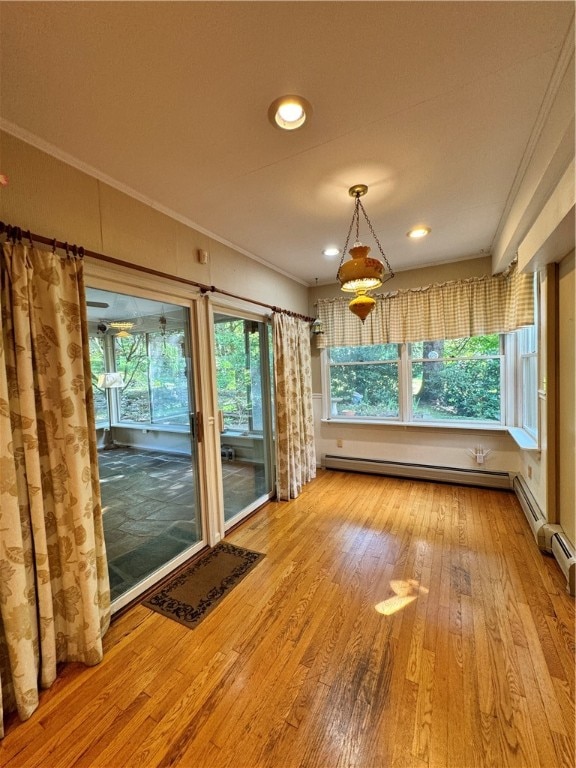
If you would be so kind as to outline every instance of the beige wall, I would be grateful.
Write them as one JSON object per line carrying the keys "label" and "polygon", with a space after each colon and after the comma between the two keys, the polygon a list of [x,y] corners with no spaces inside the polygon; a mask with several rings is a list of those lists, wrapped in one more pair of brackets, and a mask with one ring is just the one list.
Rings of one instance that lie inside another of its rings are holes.
{"label": "beige wall", "polygon": [[575,256],[574,251],[559,263],[559,293],[558,297],[559,315],[558,374],[559,454],[558,467],[559,485],[558,498],[559,522],[574,547],[576,544],[576,506],[575,487],[576,465],[575,449],[576,433],[576,407],[575,360],[576,346],[575,323],[576,290],[575,285]]}
{"label": "beige wall", "polygon": [[[307,287],[283,275],[147,205],[8,134],[0,132],[0,156],[2,160],[2,172],[9,176],[9,186],[0,190],[0,220],[42,235],[82,246],[87,249],[137,265],[152,268],[179,277],[211,285],[249,298],[304,314],[308,311]],[[197,257],[197,249],[207,250],[209,254],[207,265],[199,264]]]}
{"label": "beige wall", "polygon": [[[538,272],[540,291],[539,386],[539,401],[540,451],[520,451],[520,472],[549,523],[558,524],[566,514],[567,499],[574,499],[574,468],[567,472],[565,450],[570,451],[570,440],[573,454],[573,411],[571,421],[564,416],[570,413],[570,408],[559,402],[560,386],[567,400],[566,388],[571,366],[567,362],[564,372],[560,372],[560,361],[570,359],[566,352],[565,325],[569,328],[571,311],[570,307],[570,268],[563,266],[563,299],[560,305],[559,265],[574,249],[574,212],[576,201],[574,177],[574,114],[563,136],[572,135],[568,151],[564,140],[559,142],[562,152],[552,143],[549,147],[549,163],[539,166],[546,171],[541,179],[550,193],[540,208],[532,200],[525,197],[524,234],[518,245],[518,259],[521,270]],[[550,137],[550,131],[544,130],[542,135]],[[571,154],[571,160],[566,160],[566,153]],[[542,158],[541,145],[537,157]],[[569,526],[574,530],[573,520]],[[574,373],[572,368],[572,387]]]}

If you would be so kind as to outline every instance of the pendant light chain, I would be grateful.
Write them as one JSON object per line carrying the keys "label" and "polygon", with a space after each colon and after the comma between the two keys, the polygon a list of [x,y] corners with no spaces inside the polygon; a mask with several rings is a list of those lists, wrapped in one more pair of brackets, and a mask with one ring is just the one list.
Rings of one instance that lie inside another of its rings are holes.
{"label": "pendant light chain", "polygon": [[[389,275],[389,279],[394,277],[394,273],[386,256],[381,245],[379,240],[367,215],[363,205],[359,198],[357,198],[356,202],[357,206],[355,211],[359,221],[359,217],[357,211],[358,206],[360,207],[365,218],[372,236],[373,237],[384,260],[388,269]],[[357,240],[358,238],[358,222],[357,224]]]}
{"label": "pendant light chain", "polygon": [[355,195],[355,206],[354,211],[340,260],[339,267],[341,267],[348,251],[348,247],[352,230],[355,223],[356,243],[360,240],[359,230],[360,224],[359,209],[361,209],[370,231],[370,232],[387,267],[389,275],[387,279],[394,278],[394,273],[389,262],[361,201],[359,195]]}
{"label": "pendant light chain", "polygon": [[339,268],[341,267],[344,261],[346,255],[348,251],[348,246],[355,220],[356,222],[356,240],[360,239],[359,238],[359,221],[358,206],[360,202],[359,198],[360,197],[356,196],[354,213],[352,218],[347,236],[340,261]]}

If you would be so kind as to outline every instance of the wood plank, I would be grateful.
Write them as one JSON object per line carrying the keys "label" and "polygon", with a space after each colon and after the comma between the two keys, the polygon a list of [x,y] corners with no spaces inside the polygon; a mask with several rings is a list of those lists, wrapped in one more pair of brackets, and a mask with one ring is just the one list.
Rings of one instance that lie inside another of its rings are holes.
{"label": "wood plank", "polygon": [[449,726],[448,683],[448,677],[450,666],[449,641],[449,609],[440,607],[437,619],[436,648],[434,655],[434,671],[432,705],[432,713],[428,759],[431,768],[443,768],[448,765],[448,730]]}
{"label": "wood plank", "polygon": [[561,710],[545,660],[545,654],[539,639],[536,627],[529,607],[519,603],[519,609],[525,631],[531,659],[534,668],[539,689],[544,702],[545,710],[550,729],[564,736],[568,735],[564,724]]}
{"label": "wood plank", "polygon": [[527,648],[522,647],[517,650],[524,679],[528,712],[527,717],[531,725],[535,743],[535,749],[538,756],[539,765],[545,765],[545,761],[555,754],[555,746],[551,731],[546,716],[543,701],[538,687],[532,662]]}
{"label": "wood plank", "polygon": [[429,764],[429,757],[431,734],[431,728],[433,712],[433,692],[435,657],[432,652],[424,650],[422,654],[421,671],[419,680],[412,746],[412,754],[424,762]]}

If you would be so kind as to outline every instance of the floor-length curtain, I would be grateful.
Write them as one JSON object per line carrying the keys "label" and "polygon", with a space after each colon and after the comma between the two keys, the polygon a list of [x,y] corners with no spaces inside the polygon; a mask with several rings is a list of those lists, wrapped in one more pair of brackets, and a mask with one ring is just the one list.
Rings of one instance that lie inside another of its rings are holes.
{"label": "floor-length curtain", "polygon": [[312,396],[310,338],[310,328],[307,322],[276,312],[273,317],[274,359],[276,411],[276,454],[277,496],[280,501],[297,497],[305,484],[316,476],[316,466]]}
{"label": "floor-length curtain", "polygon": [[0,675],[1,679],[0,736],[6,714],[16,709],[21,719],[27,719],[39,704],[39,689],[50,686],[55,679],[58,662],[79,661],[92,665],[102,659],[102,638],[110,620],[110,598],[99,488],[82,261],[9,241],[3,245],[0,272],[1,341],[0,348]]}

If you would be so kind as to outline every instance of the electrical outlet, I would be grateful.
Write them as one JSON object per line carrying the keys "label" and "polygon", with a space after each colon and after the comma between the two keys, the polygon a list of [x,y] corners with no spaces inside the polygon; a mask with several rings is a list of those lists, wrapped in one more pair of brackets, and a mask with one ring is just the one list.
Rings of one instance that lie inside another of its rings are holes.
{"label": "electrical outlet", "polygon": [[337,438],[336,443],[337,447],[341,448],[342,446],[343,448],[343,439],[341,438]]}

